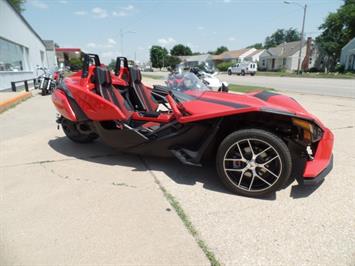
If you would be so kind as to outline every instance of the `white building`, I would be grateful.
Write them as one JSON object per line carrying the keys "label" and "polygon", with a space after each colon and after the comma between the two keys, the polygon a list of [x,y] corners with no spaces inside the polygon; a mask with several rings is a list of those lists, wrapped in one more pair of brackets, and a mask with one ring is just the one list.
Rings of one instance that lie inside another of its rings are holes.
{"label": "white building", "polygon": [[350,71],[351,71],[355,70],[355,38],[354,38],[346,44],[342,49],[341,52],[340,61],[341,65],[343,65],[345,70]]}
{"label": "white building", "polygon": [[29,24],[20,13],[16,11],[14,7],[6,0],[0,0],[0,90],[11,88],[11,81],[18,81],[28,79],[32,79],[36,77],[36,66],[48,66],[45,44],[40,37]]}
{"label": "white building", "polygon": [[[259,63],[258,68],[261,70],[273,71],[282,70],[293,71],[297,70],[298,66],[298,62],[300,47],[300,41],[293,41],[295,42],[282,43],[275,47],[272,47],[263,51],[263,52],[259,57]],[[315,62],[318,55],[317,50],[314,46],[312,39],[308,38],[303,44],[301,52],[301,66],[302,70],[307,70],[315,66]]]}
{"label": "white building", "polygon": [[44,44],[45,42],[48,65],[48,68],[51,69],[57,67],[57,63],[56,48],[60,48],[59,47],[53,40],[43,40]]}

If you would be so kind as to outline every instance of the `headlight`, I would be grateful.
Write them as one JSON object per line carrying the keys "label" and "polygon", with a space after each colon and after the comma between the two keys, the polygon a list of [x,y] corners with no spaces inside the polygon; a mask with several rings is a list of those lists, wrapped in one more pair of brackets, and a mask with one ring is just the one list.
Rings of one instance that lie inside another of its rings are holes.
{"label": "headlight", "polygon": [[319,127],[308,121],[296,118],[292,118],[292,124],[303,129],[303,138],[306,142],[311,143],[319,141],[321,138],[323,133],[321,129]]}

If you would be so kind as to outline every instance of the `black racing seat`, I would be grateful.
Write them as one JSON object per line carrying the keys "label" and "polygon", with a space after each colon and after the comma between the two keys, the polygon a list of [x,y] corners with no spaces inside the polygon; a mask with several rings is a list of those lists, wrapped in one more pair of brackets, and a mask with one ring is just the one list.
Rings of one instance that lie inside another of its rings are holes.
{"label": "black racing seat", "polygon": [[145,87],[141,81],[142,79],[141,73],[139,69],[135,68],[131,68],[129,69],[130,73],[131,86],[135,93],[143,109],[148,112],[155,112],[157,109],[158,105],[154,101],[152,97],[151,92]]}
{"label": "black racing seat", "polygon": [[95,83],[96,93],[100,95],[107,100],[111,102],[119,108],[125,115],[128,120],[132,114],[133,110],[134,111],[130,103],[122,96],[118,90],[113,87],[112,82],[111,75],[108,69],[104,67],[99,66],[95,68],[94,75],[94,79]]}

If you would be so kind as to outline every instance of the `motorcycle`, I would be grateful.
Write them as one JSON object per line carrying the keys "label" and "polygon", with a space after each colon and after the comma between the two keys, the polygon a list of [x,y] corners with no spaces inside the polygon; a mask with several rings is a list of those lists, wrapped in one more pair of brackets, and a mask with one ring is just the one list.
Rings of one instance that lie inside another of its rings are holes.
{"label": "motorcycle", "polygon": [[194,67],[190,69],[190,72],[194,73],[204,84],[212,90],[215,91],[223,92],[227,92],[229,91],[227,82],[223,82],[221,81],[217,78],[218,72],[210,71],[204,71],[197,67]]}
{"label": "motorcycle", "polygon": [[43,72],[37,79],[37,83],[36,81],[37,86],[35,86],[36,89],[40,89],[41,91],[41,95],[44,96],[52,93],[52,92],[56,85],[56,81],[53,78],[53,76],[54,70],[53,73],[46,68],[44,67],[37,67],[37,70],[41,70]]}

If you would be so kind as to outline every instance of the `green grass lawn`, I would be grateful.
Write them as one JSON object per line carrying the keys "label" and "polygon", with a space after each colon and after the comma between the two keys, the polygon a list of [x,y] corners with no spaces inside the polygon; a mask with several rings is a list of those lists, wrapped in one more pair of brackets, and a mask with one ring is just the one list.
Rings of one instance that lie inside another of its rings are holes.
{"label": "green grass lawn", "polygon": [[155,75],[143,73],[142,74],[143,77],[157,80],[161,80],[165,78],[164,76],[160,75]]}
{"label": "green grass lawn", "polygon": [[315,73],[304,73],[300,75],[297,75],[297,73],[281,72],[272,72],[262,71],[258,71],[256,75],[261,76],[266,76],[285,77],[292,77],[311,78],[326,78],[345,79],[355,79],[355,74],[350,72],[342,74],[340,73],[321,73],[323,72]]}
{"label": "green grass lawn", "polygon": [[229,86],[228,86],[230,91],[245,93],[255,91],[266,90],[271,91],[275,91],[273,90],[275,89],[271,88],[256,86],[239,85],[235,84],[229,84]]}

